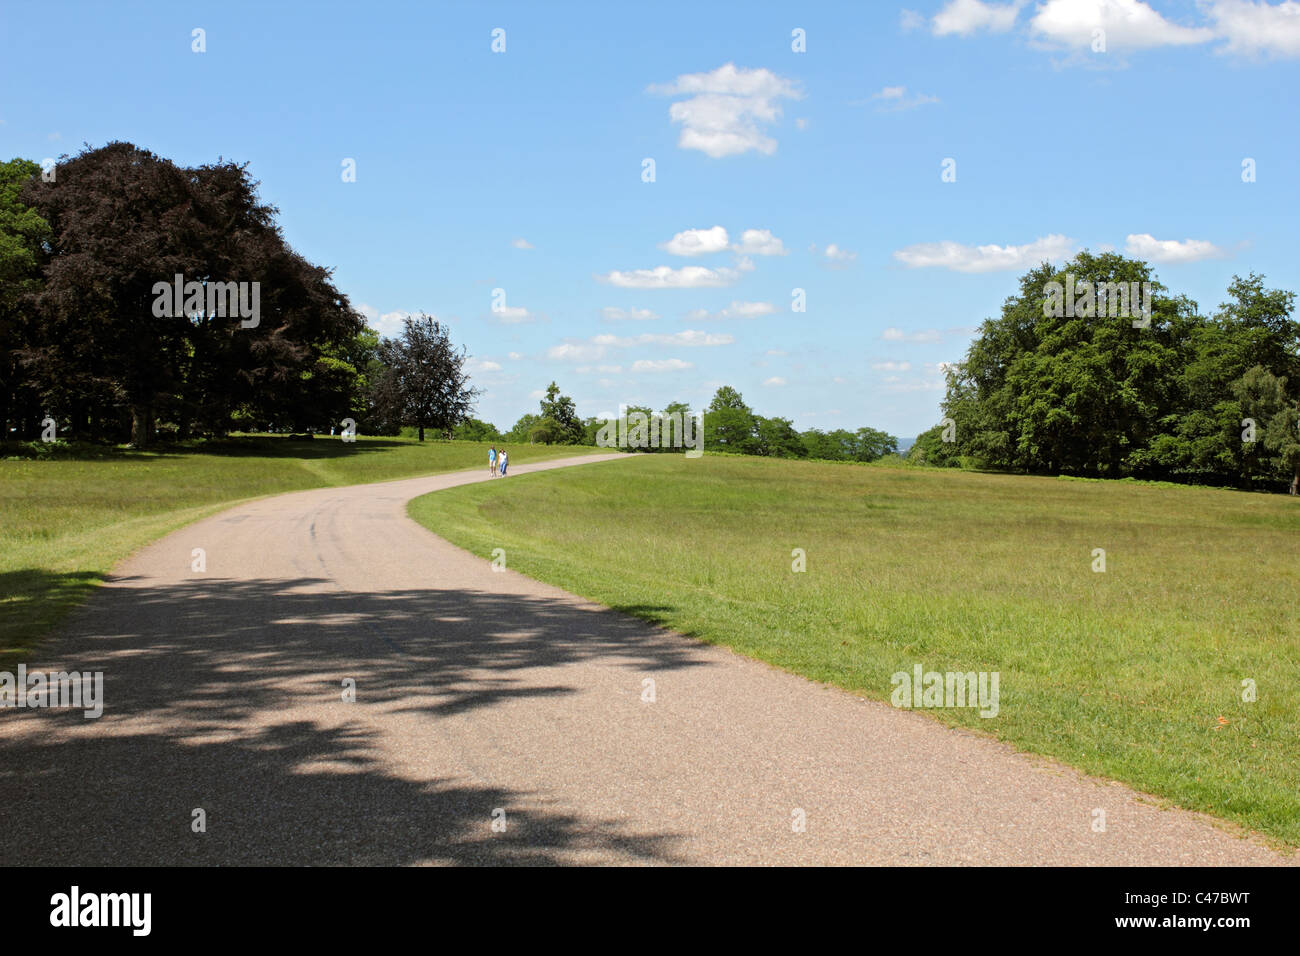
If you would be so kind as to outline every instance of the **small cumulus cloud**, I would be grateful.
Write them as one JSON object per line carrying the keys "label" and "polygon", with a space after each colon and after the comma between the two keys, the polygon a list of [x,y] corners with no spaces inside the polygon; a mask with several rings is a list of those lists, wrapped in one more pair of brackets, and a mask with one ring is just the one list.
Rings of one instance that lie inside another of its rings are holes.
{"label": "small cumulus cloud", "polygon": [[602,309],[602,317],[608,321],[620,321],[629,320],[642,321],[655,319],[659,316],[650,309],[625,309],[617,307],[606,307]]}
{"label": "small cumulus cloud", "polygon": [[768,156],[777,150],[777,141],[766,132],[782,115],[781,100],[802,98],[802,93],[794,82],[765,69],[738,68],[730,62],[710,72],[679,75],[672,83],[649,86],[649,93],[688,97],[670,105],[670,121],[681,126],[678,148],[700,151],[713,158],[722,158],[754,151]]}
{"label": "small cumulus cloud", "polygon": [[753,318],[774,313],[778,310],[774,304],[766,302],[751,302],[733,301],[730,305],[716,312],[710,312],[704,309],[693,310],[688,314],[687,318],[693,321],[718,320],[734,318]]}
{"label": "small cumulus cloud", "polygon": [[965,273],[977,273],[1023,269],[1047,260],[1058,260],[1069,256],[1074,250],[1074,241],[1062,235],[1053,234],[1023,245],[967,245],[951,241],[915,244],[894,252],[892,257],[909,268],[942,268]]}
{"label": "small cumulus cloud", "polygon": [[742,234],[740,241],[731,247],[735,252],[745,255],[776,256],[785,256],[787,252],[781,239],[777,238],[768,229],[745,229]]}
{"label": "small cumulus cloud", "polygon": [[908,94],[906,86],[886,86],[880,91],[872,95],[871,99],[877,103],[877,107],[880,111],[893,112],[908,110],[924,105],[941,102],[937,96],[913,92]]}
{"label": "small cumulus cloud", "polygon": [[650,372],[655,373],[682,370],[693,368],[693,363],[675,358],[661,360],[636,360],[631,367],[632,372]]}
{"label": "small cumulus cloud", "polygon": [[699,346],[704,347],[726,345],[734,343],[734,337],[728,334],[710,333],[699,330],[685,330],[677,333],[646,333],[632,337],[623,337],[606,334],[594,336],[589,340],[598,346],[625,347],[654,344],[661,345]]}
{"label": "small cumulus cloud", "polygon": [[700,266],[686,266],[680,269],[674,269],[668,266],[660,266],[655,268],[624,271],[614,270],[596,279],[618,287],[644,289],[661,289],[723,287],[733,284],[739,277],[741,270],[725,268],[713,269]]}
{"label": "small cumulus cloud", "polygon": [[1214,32],[1206,27],[1189,27],[1172,22],[1141,0],[1049,0],[1039,6],[1029,24],[1030,32],[1039,43],[1082,51],[1091,49],[1099,31],[1103,31],[1107,50],[1134,50],[1157,47],[1189,45],[1207,42],[1214,37]]}
{"label": "small cumulus cloud", "polygon": [[981,0],[950,0],[931,20],[931,29],[935,36],[953,35],[968,36],[978,32],[1003,33],[1009,31],[1014,25],[1020,10],[1027,0],[1016,0],[1010,3],[992,3]]}
{"label": "small cumulus cloud", "polygon": [[536,321],[537,315],[522,307],[506,306],[502,306],[491,309],[493,317],[503,324],[521,324]]}
{"label": "small cumulus cloud", "polygon": [[848,265],[857,259],[857,253],[843,248],[835,243],[830,243],[823,250],[819,250],[816,244],[810,245],[810,251],[815,255],[819,255],[829,264],[842,267]]}
{"label": "small cumulus cloud", "polygon": [[696,256],[710,254],[726,250],[729,244],[729,238],[726,229],[720,225],[707,229],[688,229],[674,235],[672,239],[660,245],[662,249],[672,255],[681,256]]}
{"label": "small cumulus cloud", "polygon": [[1183,263],[1223,257],[1226,253],[1223,249],[1206,240],[1189,239],[1183,240],[1159,240],[1148,234],[1131,234],[1126,237],[1126,251],[1129,256],[1157,263]]}
{"label": "small cumulus cloud", "polygon": [[366,303],[361,303],[356,306],[356,310],[362,314],[368,326],[385,338],[394,338],[403,331],[405,319],[413,317],[415,313],[405,310],[396,310],[381,314],[378,309]]}

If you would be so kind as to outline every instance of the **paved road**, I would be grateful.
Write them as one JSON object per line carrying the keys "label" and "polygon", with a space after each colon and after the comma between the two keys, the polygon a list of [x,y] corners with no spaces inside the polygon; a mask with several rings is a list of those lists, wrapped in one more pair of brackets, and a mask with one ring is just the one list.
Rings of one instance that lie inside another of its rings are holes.
{"label": "paved road", "polygon": [[[510,572],[494,573],[488,561],[452,547],[405,517],[404,504],[415,495],[487,478],[485,471],[290,494],[244,504],[167,537],[132,557],[32,666],[105,671],[106,710],[98,721],[59,710],[0,711],[0,864],[422,864],[427,863],[992,864],[1277,864],[1283,857],[1183,812],[1156,810],[1125,789],[1023,757],[1003,746],[650,627]],[[516,466],[508,482],[553,467],[636,468],[626,457],[606,464],[580,459]],[[193,548],[206,549],[206,574],[191,571]],[[1091,830],[1095,807],[1106,810],[1106,832]],[[355,680],[355,703],[342,700],[346,679]],[[205,813],[206,832],[193,832],[194,810]],[[645,680],[654,680],[655,702],[642,701]],[[806,815],[806,831],[794,832],[795,810]]]}

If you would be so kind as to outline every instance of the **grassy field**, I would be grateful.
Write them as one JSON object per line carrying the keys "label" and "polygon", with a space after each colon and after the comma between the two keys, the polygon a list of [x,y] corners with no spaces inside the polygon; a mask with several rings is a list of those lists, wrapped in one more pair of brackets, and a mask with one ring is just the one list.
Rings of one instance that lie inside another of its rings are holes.
{"label": "grassy field", "polygon": [[[437,492],[411,502],[411,516],[452,541],[485,557],[503,547],[511,568],[705,640],[877,699],[890,699],[892,673],[913,670],[1000,672],[1000,713],[986,720],[973,710],[933,709],[930,714],[1166,798],[1179,805],[1234,820],[1292,846],[1300,842],[1300,502],[1287,498],[1201,488],[705,456],[701,461],[662,455]],[[792,572],[792,550],[806,551],[806,572]],[[1243,679],[1255,681],[1258,700],[1243,701]],[[1095,548],[1105,549],[1105,573],[1093,571]]]}
{"label": "grassy field", "polygon": [[[322,437],[310,442],[252,436],[188,450],[142,451],[108,448],[51,449],[50,459],[0,459],[0,659],[21,658],[97,585],[115,563],[143,544],[243,499],[296,490],[389,480],[429,473],[486,467],[487,445],[470,442],[427,442],[359,437],[353,444]],[[508,447],[514,463],[581,454],[588,449],[518,445]]]}

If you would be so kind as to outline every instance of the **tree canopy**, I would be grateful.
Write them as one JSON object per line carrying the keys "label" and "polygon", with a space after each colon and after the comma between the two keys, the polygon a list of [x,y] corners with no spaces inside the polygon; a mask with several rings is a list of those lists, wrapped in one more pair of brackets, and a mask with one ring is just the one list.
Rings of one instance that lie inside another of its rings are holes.
{"label": "tree canopy", "polygon": [[[1297,402],[1300,398],[1300,324],[1293,319],[1294,293],[1265,288],[1262,276],[1233,277],[1226,300],[1212,316],[1203,316],[1190,298],[1173,294],[1155,279],[1148,264],[1113,253],[1094,255],[1084,251],[1058,270],[1046,263],[1026,273],[997,318],[985,320],[964,361],[949,371],[943,411],[950,423],[948,449],[929,432],[918,439],[911,458],[941,464],[964,458],[992,468],[1110,477],[1137,477],[1269,487],[1285,481],[1295,490],[1300,483],[1295,456]],[[1068,281],[1076,288],[1085,280],[1099,287],[1149,283],[1151,315],[1066,314],[1052,305],[1049,286]]]}

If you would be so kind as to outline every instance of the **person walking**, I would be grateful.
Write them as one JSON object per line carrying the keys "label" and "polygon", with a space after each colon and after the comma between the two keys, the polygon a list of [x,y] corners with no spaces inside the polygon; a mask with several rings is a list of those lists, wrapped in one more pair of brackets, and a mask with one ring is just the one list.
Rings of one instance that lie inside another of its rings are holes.
{"label": "person walking", "polygon": [[497,465],[497,452],[495,447],[490,447],[489,456],[489,470],[490,476],[495,477]]}
{"label": "person walking", "polygon": [[500,474],[503,478],[505,476],[508,463],[508,456],[504,449],[500,453],[499,459],[500,465]]}

